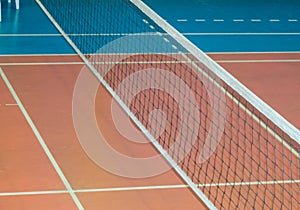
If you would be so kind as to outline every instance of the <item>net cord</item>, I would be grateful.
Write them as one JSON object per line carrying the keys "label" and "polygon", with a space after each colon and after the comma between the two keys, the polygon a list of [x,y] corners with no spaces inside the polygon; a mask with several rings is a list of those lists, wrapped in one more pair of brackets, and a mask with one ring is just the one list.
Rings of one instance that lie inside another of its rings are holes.
{"label": "net cord", "polygon": [[130,110],[127,106],[114,91],[100,75],[94,67],[77,47],[64,31],[55,20],[48,11],[39,0],[35,0],[50,20],[66,40],[75,51],[80,57],[90,70],[103,85],[117,102],[133,121],[141,130],[158,151],[162,154],[165,159],[180,176],[193,191],[202,201],[209,209],[217,209],[212,203],[197,186],[184,172],[177,164],[172,158],[163,148],[149,132],[144,126],[135,116]]}

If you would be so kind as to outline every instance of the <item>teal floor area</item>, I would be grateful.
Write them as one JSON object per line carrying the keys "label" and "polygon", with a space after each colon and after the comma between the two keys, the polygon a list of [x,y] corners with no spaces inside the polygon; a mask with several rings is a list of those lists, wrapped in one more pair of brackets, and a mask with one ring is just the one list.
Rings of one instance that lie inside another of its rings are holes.
{"label": "teal floor area", "polygon": [[20,10],[15,10],[14,5],[10,5],[7,1],[2,1],[2,21],[0,24],[0,54],[74,54],[73,50],[57,30],[34,0],[20,0]]}
{"label": "teal floor area", "polygon": [[[144,0],[148,5],[201,49],[206,52],[300,52],[300,1],[291,0],[261,1],[256,0],[252,1],[248,0],[244,1],[230,0],[232,1],[210,0]],[[13,5],[7,3],[7,1],[2,1],[2,21],[0,24],[0,54],[74,54],[73,50],[68,44],[34,0],[21,0],[20,10],[15,10]],[[87,31],[86,34],[92,33]]]}

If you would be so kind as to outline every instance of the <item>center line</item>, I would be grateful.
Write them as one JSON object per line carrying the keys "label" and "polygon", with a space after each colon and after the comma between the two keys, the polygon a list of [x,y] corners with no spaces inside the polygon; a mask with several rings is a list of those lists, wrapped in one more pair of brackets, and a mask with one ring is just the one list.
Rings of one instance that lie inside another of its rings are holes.
{"label": "center line", "polygon": [[215,19],[212,21],[217,22],[224,22],[224,19]]}
{"label": "center line", "polygon": [[280,20],[278,19],[271,19],[268,21],[273,22],[280,22]]}
{"label": "center line", "polygon": [[187,22],[187,19],[177,19],[178,22]]}
{"label": "center line", "polygon": [[233,19],[234,22],[244,22],[244,19]]}

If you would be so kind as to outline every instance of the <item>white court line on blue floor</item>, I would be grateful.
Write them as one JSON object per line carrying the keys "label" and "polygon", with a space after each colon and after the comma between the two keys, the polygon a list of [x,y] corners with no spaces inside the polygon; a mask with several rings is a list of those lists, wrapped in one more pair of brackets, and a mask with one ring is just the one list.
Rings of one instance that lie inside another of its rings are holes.
{"label": "white court line on blue floor", "polygon": [[298,22],[298,19],[288,19],[288,22]]}
{"label": "white court line on blue floor", "polygon": [[273,22],[280,22],[280,20],[278,19],[271,19],[268,21]]}
{"label": "white court line on blue floor", "polygon": [[185,19],[177,19],[177,22],[187,22],[189,20]]}
{"label": "white court line on blue floor", "polygon": [[[279,22],[297,22],[300,20],[296,19],[274,19],[276,18],[265,20],[258,18],[251,18],[249,19],[228,19],[225,21],[238,22],[243,22],[245,23],[250,21],[251,22],[276,22],[274,23]],[[196,22],[223,22],[226,20],[222,19],[218,19],[216,18],[210,19],[202,18],[197,18],[193,20]],[[177,19],[177,22],[186,22],[189,20],[185,19]],[[221,21],[218,21],[219,20]]]}
{"label": "white court line on blue floor", "polygon": [[[195,36],[207,36],[211,35],[215,36],[222,35],[226,35],[230,36],[230,35],[234,36],[239,35],[251,35],[255,36],[266,35],[274,36],[281,35],[300,35],[300,32],[183,32],[180,34],[184,35]],[[158,36],[158,33],[89,33],[91,34],[85,33],[87,34],[68,34],[68,36],[147,36],[151,35],[154,36]],[[47,37],[51,36],[58,37],[62,37],[62,35],[60,34],[0,34],[0,37]],[[218,19],[215,20],[215,22],[224,22],[224,20]],[[258,20],[251,20],[254,21],[260,21]],[[203,20],[198,20],[199,22]],[[185,20],[181,20],[182,22]]]}
{"label": "white court line on blue floor", "polygon": [[196,22],[206,22],[206,19],[195,19]]}
{"label": "white court line on blue floor", "polygon": [[214,22],[224,22],[224,19],[213,19]]}
{"label": "white court line on blue floor", "polygon": [[184,32],[183,35],[196,36],[210,36],[208,35],[215,36],[221,36],[225,35],[228,36],[234,36],[239,35],[243,36],[246,35],[259,36],[263,35],[263,36],[267,35],[271,36],[286,35],[300,35],[300,32]]}
{"label": "white court line on blue floor", "polygon": [[263,20],[259,19],[252,19],[249,21],[254,22],[261,22]]}
{"label": "white court line on blue floor", "polygon": [[233,19],[233,22],[244,22],[246,20],[242,19]]}

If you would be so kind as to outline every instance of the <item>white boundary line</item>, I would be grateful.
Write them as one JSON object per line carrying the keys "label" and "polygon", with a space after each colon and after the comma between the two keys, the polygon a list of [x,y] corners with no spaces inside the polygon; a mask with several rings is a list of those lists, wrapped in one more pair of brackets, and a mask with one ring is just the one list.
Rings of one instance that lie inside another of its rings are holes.
{"label": "white boundary line", "polygon": [[[35,66],[44,65],[83,65],[86,63],[82,62],[77,62],[68,61],[64,62],[22,62],[18,63],[12,62],[14,63],[1,63],[0,61],[0,66],[32,66],[37,65]],[[288,59],[284,60],[284,59],[279,60],[273,59],[275,60],[266,60],[260,59],[262,60],[214,60],[218,63],[295,63],[300,62],[300,59]],[[104,62],[93,62],[96,64],[147,64],[159,64],[162,62],[160,61],[135,61],[129,62],[131,61],[125,62],[117,62],[119,61],[113,62],[108,62],[102,61]],[[165,64],[186,63],[190,63],[192,62],[186,61],[164,61]],[[199,62],[195,61],[193,62],[197,63]]]}
{"label": "white boundary line", "polygon": [[[248,35],[252,35],[256,36],[265,35],[273,36],[282,35],[289,35],[287,36],[294,35],[300,35],[300,32],[183,32],[180,34],[191,36],[216,36],[220,35],[221,36],[225,35],[227,36],[231,36],[242,35],[240,36]],[[151,35],[151,33],[137,33],[139,34],[133,33],[92,33],[90,34],[66,34],[69,36],[142,36],[146,35],[147,36]],[[60,34],[0,34],[0,37],[64,37]],[[224,20],[222,19],[215,19],[212,21],[217,22],[224,22]],[[187,20],[185,19],[180,19],[176,21],[179,22],[187,22]],[[153,32],[152,36],[157,36],[157,34]],[[277,21],[272,21],[275,22]]]}
{"label": "white boundary line", "polygon": [[78,55],[74,53],[75,54],[0,54],[0,57],[31,57],[46,56],[51,56],[49,57],[58,56],[77,56],[78,58]]}
{"label": "white boundary line", "polygon": [[18,104],[8,103],[6,104],[5,105],[5,106],[9,107],[20,106]]}
{"label": "white boundary line", "polygon": [[63,37],[59,34],[0,34],[0,37],[38,37],[36,36],[41,37],[58,36]]}
{"label": "white boundary line", "polygon": [[83,62],[71,62],[65,61],[67,62],[25,62],[15,63],[17,62],[9,63],[1,63],[0,61],[0,66],[27,66],[30,65],[28,66],[36,65],[34,66],[45,65],[82,65],[85,63]]}
{"label": "white boundary line", "polygon": [[266,60],[262,59],[250,60],[246,59],[248,60],[214,60],[218,63],[279,63],[277,62],[282,63],[289,63],[300,62],[300,59],[281,59],[275,60],[277,59],[271,60]]}
{"label": "white boundary line", "polygon": [[9,196],[16,196],[33,195],[41,195],[58,194],[65,194],[69,192],[66,190],[49,190],[47,191],[32,191],[16,192],[6,192],[0,193],[0,197]]}
{"label": "white boundary line", "polygon": [[48,158],[52,164],[68,192],[79,209],[83,209],[83,208],[80,202],[71,186],[63,173],[55,159],[39,132],[29,115],[15,91],[2,69],[0,67],[0,74],[2,78],[9,90],[19,107],[22,113],[32,130],[43,149]]}
{"label": "white boundary line", "polygon": [[278,51],[264,51],[266,52],[262,51],[258,52],[252,51],[254,52],[206,52],[207,55],[231,55],[229,54],[236,55],[248,55],[259,54],[257,55],[266,54],[299,54],[300,52],[300,51],[280,51],[282,52]]}
{"label": "white boundary line", "polygon": [[[300,35],[300,32],[216,32],[218,33],[212,32],[184,32],[183,35],[188,36],[237,36],[235,35],[244,36],[260,36],[260,35],[264,36],[269,35],[267,36],[289,35],[287,36],[296,35],[296,36]],[[221,22],[220,20],[219,22]]]}
{"label": "white boundary line", "polygon": [[[184,184],[175,184],[173,185],[159,185],[147,186],[125,187],[101,188],[97,188],[83,189],[74,190],[75,193],[83,193],[104,192],[111,192],[118,191],[116,192],[126,191],[130,191],[151,190],[176,189],[189,188],[189,186]],[[287,184],[295,184],[300,183],[300,180],[279,180],[275,181],[265,181],[247,182],[217,183],[203,184],[199,184],[198,187],[214,187],[235,186],[240,186],[261,185],[266,185]],[[66,190],[49,190],[47,191],[35,191],[13,192],[4,192],[0,193],[0,197],[7,196],[31,195],[57,194],[61,194],[69,192]]]}
{"label": "white boundary line", "polygon": [[[269,51],[271,52],[265,51],[267,52],[206,52],[207,55],[212,55],[221,54],[219,55],[225,54],[241,55],[264,54],[300,54],[300,51]],[[20,57],[24,57],[47,56],[75,56],[79,57],[78,54],[74,53],[75,54],[0,54],[0,57],[15,57],[13,56]],[[167,52],[165,53],[161,53],[160,54],[164,54],[169,53]],[[173,54],[175,53],[171,53],[169,54]],[[178,54],[177,52],[176,54]]]}

